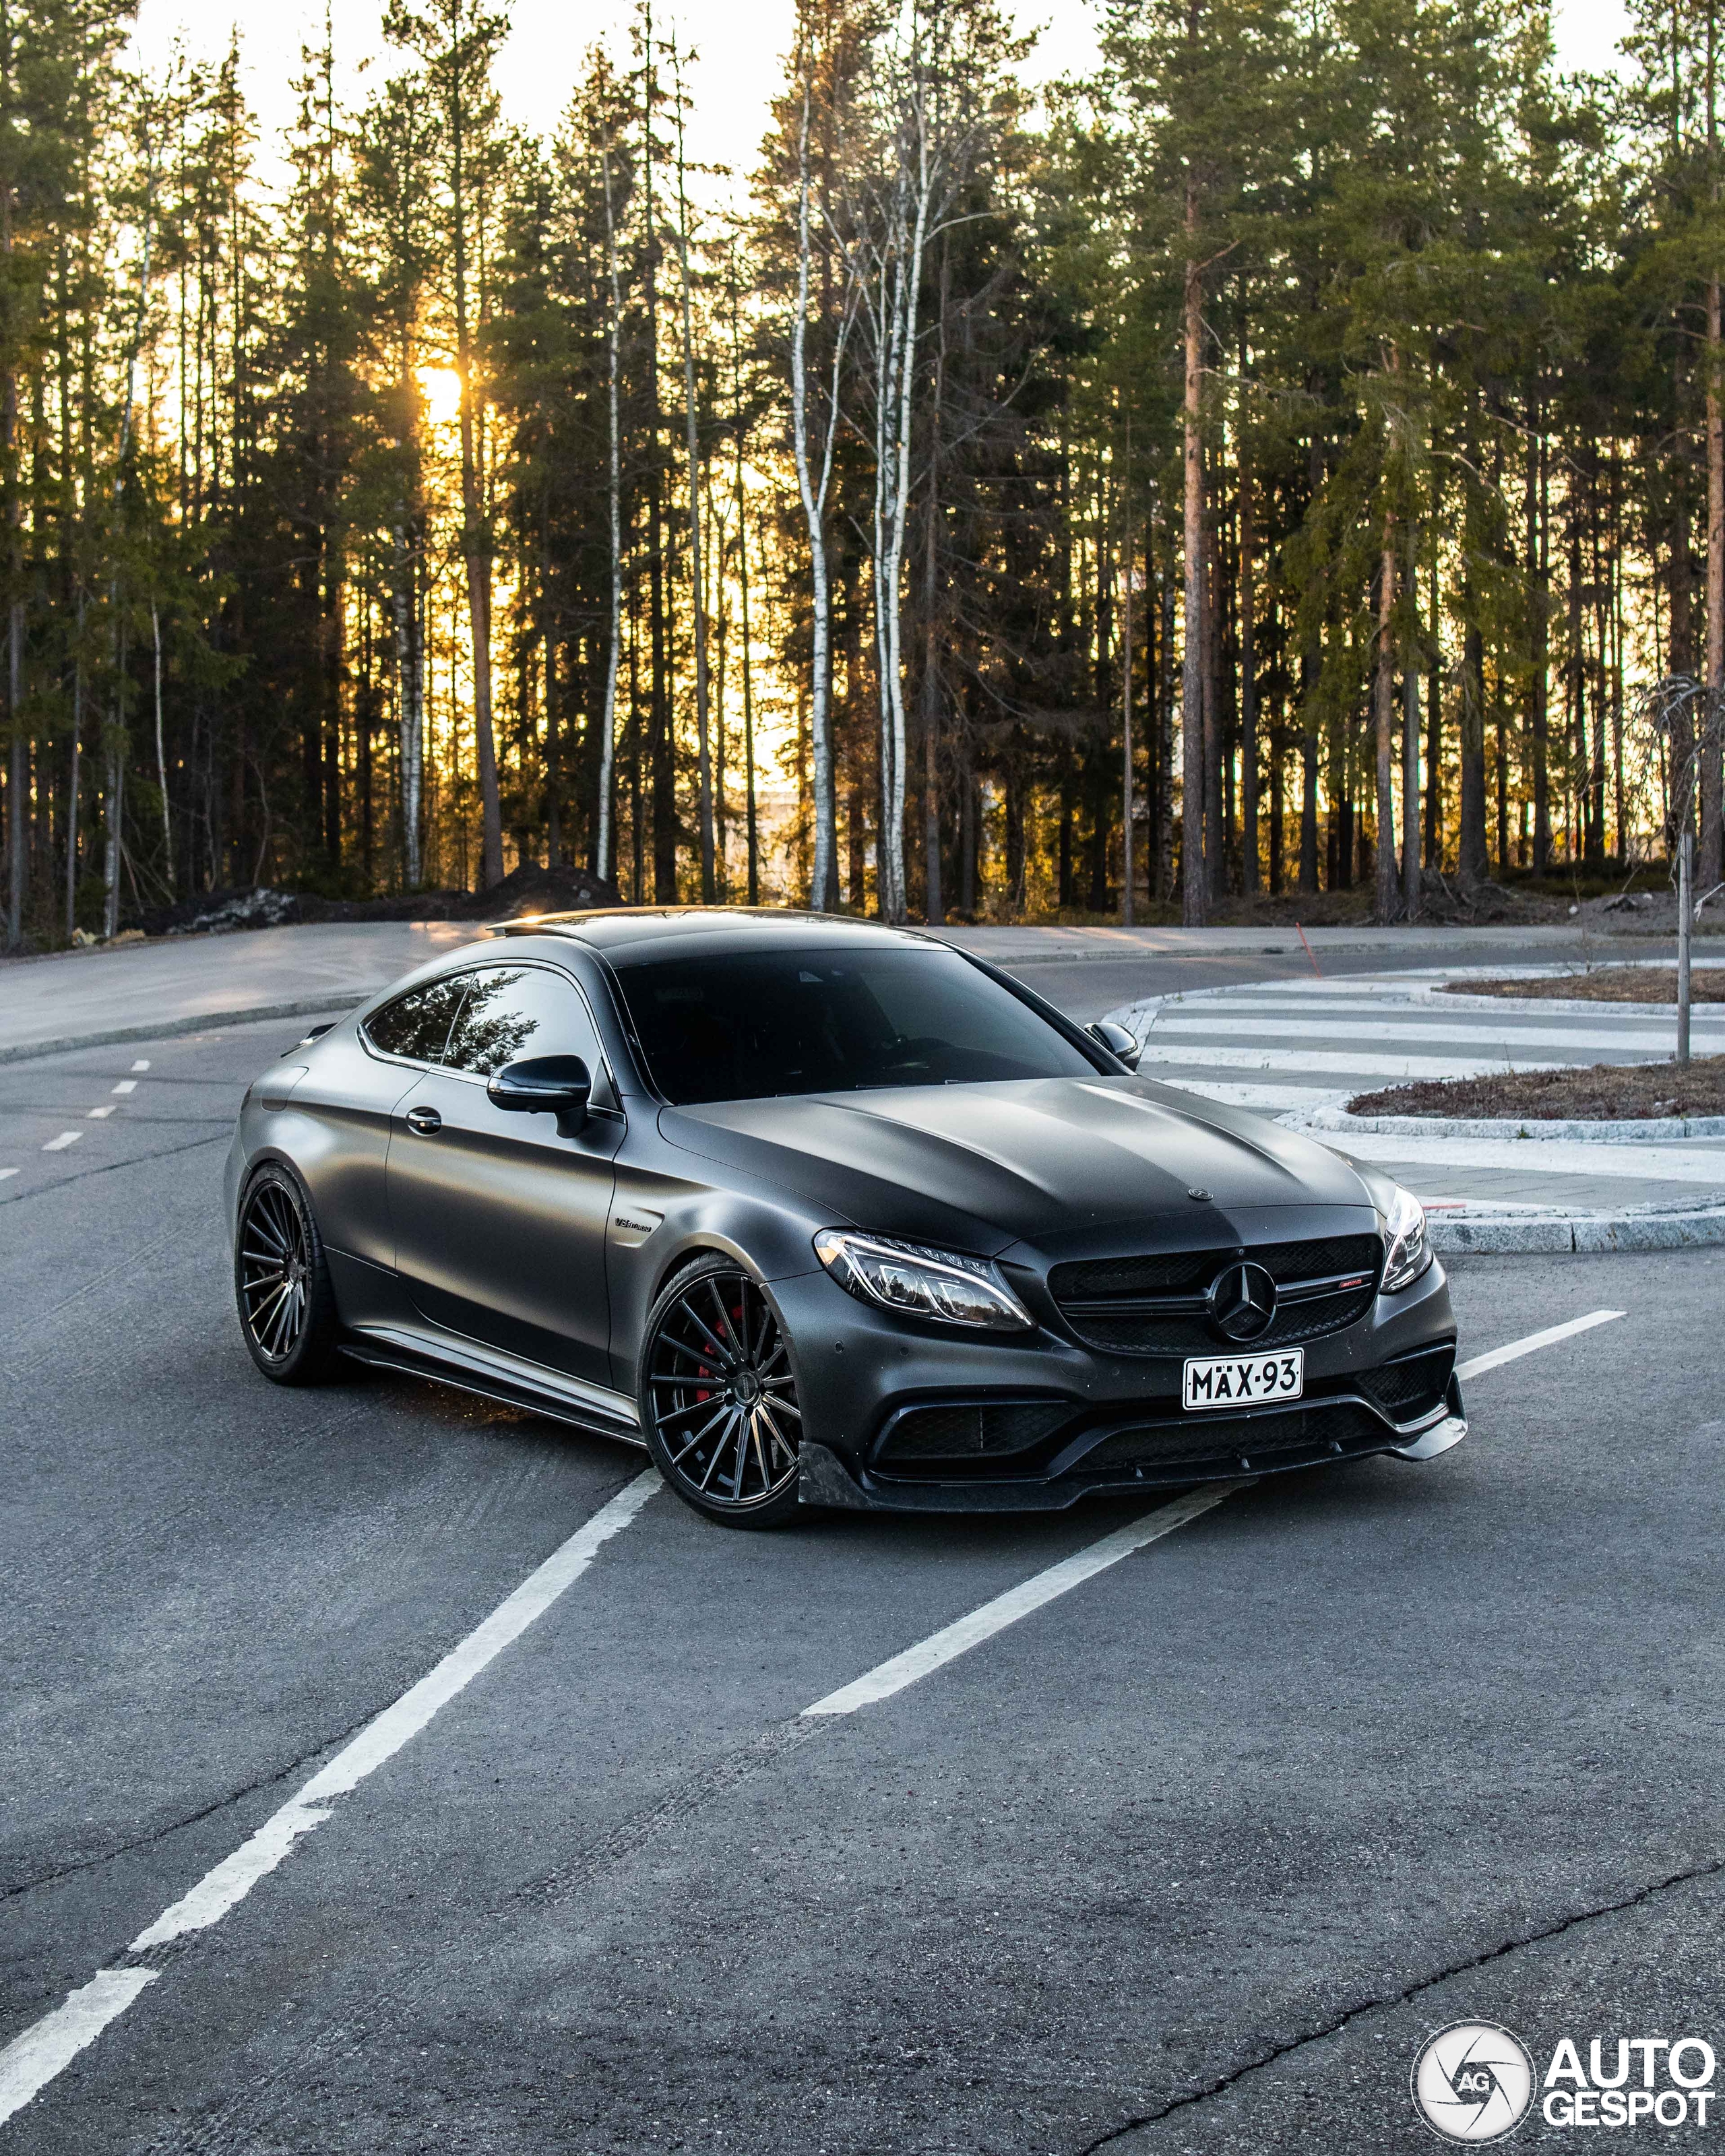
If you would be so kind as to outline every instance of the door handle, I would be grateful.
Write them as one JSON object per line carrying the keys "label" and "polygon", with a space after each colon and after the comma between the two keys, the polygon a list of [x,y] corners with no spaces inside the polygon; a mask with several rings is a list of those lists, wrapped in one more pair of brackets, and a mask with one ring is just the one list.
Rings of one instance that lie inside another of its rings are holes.
{"label": "door handle", "polygon": [[405,1119],[409,1129],[418,1135],[428,1136],[436,1133],[442,1127],[442,1119],[436,1108],[420,1104],[408,1111]]}

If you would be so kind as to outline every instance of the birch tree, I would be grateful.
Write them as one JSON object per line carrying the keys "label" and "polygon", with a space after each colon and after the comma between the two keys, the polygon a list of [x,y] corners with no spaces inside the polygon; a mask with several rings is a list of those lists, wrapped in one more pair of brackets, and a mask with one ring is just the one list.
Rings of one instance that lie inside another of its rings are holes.
{"label": "birch tree", "polygon": [[824,911],[837,905],[837,863],[831,709],[831,596],[827,538],[827,513],[841,412],[840,393],[850,336],[855,317],[857,278],[847,255],[842,296],[824,326],[830,341],[824,410],[811,408],[809,385],[810,307],[817,224],[824,216],[815,203],[813,141],[817,90],[834,105],[840,95],[839,58],[829,44],[824,50],[818,39],[811,8],[806,7],[799,24],[795,63],[796,215],[795,295],[790,326],[791,434],[798,493],[809,552],[811,597],[810,735],[814,834],[810,905]]}

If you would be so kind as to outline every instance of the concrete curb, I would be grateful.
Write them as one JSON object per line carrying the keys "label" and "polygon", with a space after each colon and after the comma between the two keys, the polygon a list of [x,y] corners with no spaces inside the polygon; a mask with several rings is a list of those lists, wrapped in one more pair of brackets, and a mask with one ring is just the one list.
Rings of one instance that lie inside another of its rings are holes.
{"label": "concrete curb", "polygon": [[1428,1231],[1433,1249],[1443,1255],[1522,1254],[1636,1252],[1725,1245],[1725,1206],[1682,1212],[1661,1213],[1655,1209],[1632,1209],[1620,1213],[1457,1220],[1430,1219]]}
{"label": "concrete curb", "polygon": [[1286,1111],[1276,1119],[1288,1127],[1301,1130],[1439,1139],[1503,1139],[1530,1142],[1563,1140],[1609,1145],[1725,1137],[1725,1116],[1589,1121],[1574,1119],[1451,1118],[1389,1115],[1358,1116],[1339,1105]]}
{"label": "concrete curb", "polygon": [[356,993],[351,989],[336,991],[321,997],[300,998],[251,1008],[208,1013],[13,1046],[0,1046],[0,1065],[13,1064],[86,1049],[184,1036],[228,1026],[347,1011],[371,998],[384,983]]}

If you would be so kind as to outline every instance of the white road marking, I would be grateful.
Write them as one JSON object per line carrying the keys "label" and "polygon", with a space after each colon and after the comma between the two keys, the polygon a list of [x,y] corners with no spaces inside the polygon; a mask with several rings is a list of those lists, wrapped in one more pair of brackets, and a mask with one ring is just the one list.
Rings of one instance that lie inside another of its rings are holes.
{"label": "white road marking", "polygon": [[137,1997],[140,1992],[157,1979],[157,1972],[148,1969],[105,1970],[69,1995],[60,2006],[31,2026],[0,2052],[0,2123],[26,2105]]}
{"label": "white road marking", "polygon": [[17,1175],[21,1172],[18,1168],[13,1167],[0,1168],[0,1180],[3,1180]]}
{"label": "white road marking", "polygon": [[96,1106],[87,1111],[87,1119],[102,1119],[110,1116],[116,1111],[111,1102]]}
{"label": "white road marking", "polygon": [[76,1130],[61,1133],[44,1144],[41,1149],[46,1152],[54,1152],[62,1151],[78,1142],[83,1134]]}
{"label": "white road marking", "polygon": [[136,1091],[137,1081],[134,1079],[127,1079],[118,1081],[111,1090],[116,1096],[129,1096]]}
{"label": "white road marking", "polygon": [[[348,1794],[403,1748],[583,1576],[603,1544],[629,1525],[663,1483],[655,1468],[632,1481],[548,1558],[429,1673],[359,1732],[249,1838],[135,1939],[130,1951],[136,1954],[216,1924],[282,1861],[295,1842],[329,1819],[335,1799]],[[0,2123],[30,2100],[155,1978],[149,1969],[105,1969],[0,2051]]]}
{"label": "white road marking", "polygon": [[[1202,1486],[1032,1577],[801,1711],[803,1717],[847,1714],[888,1698],[1127,1557],[1199,1517],[1238,1491],[1254,1486],[1255,1478]],[[1467,1379],[1625,1315],[1616,1311],[1599,1311],[1493,1350],[1459,1367],[1457,1378]]]}
{"label": "white road marking", "polygon": [[1159,1017],[1152,1038],[1175,1033],[1282,1038],[1295,1040],[1353,1040],[1376,1043],[1497,1045],[1517,1048],[1567,1049],[1579,1054],[1615,1050],[1671,1053],[1675,1037],[1675,1025],[1655,1028],[1643,1024],[1583,1032],[1558,1025],[1494,1025],[1480,1019],[1471,1022],[1363,1020],[1336,1022],[1327,1010],[1322,1015],[1284,1019],[1250,1016],[1239,1019],[1197,1014]]}
{"label": "white road marking", "polygon": [[1710,1185],[1725,1189],[1725,1144],[1709,1149],[1693,1145],[1654,1143],[1608,1144],[1575,1140],[1519,1140],[1511,1137],[1394,1137],[1386,1134],[1308,1131],[1302,1133],[1363,1158],[1378,1162],[1581,1176],[1611,1177]]}
{"label": "white road marking", "polygon": [[[1510,1065],[1505,1055],[1427,1056],[1375,1054],[1368,1050],[1327,1051],[1291,1047],[1244,1048],[1163,1039],[1163,1028],[1152,1030],[1142,1050],[1140,1074],[1152,1078],[1163,1075],[1154,1065],[1177,1065],[1183,1069],[1262,1070],[1291,1077],[1336,1074],[1339,1078],[1392,1077],[1415,1080],[1474,1077],[1502,1073]],[[1514,1068],[1522,1071],[1556,1067],[1549,1060],[1516,1059]]]}
{"label": "white road marking", "polygon": [[1207,1484],[1038,1573],[802,1711],[804,1717],[845,1714],[889,1697],[1142,1548],[1174,1531],[1251,1483]]}
{"label": "white road marking", "polygon": [[1524,1356],[1625,1316],[1624,1312],[1603,1309],[1523,1337],[1473,1358],[1457,1367],[1456,1378],[1466,1381]]}
{"label": "white road marking", "polygon": [[328,1803],[350,1792],[398,1752],[557,1599],[589,1567],[602,1545],[629,1525],[663,1482],[656,1468],[644,1471],[571,1537],[424,1678],[373,1719],[242,1845],[135,1939],[131,1950],[138,1953],[216,1922],[279,1863],[294,1840],[328,1817]]}
{"label": "white road marking", "polygon": [[130,1067],[135,1072],[146,1072],[151,1068],[151,1061],[147,1059],[135,1060]]}
{"label": "white road marking", "polygon": [[1181,1089],[1223,1105],[1267,1111],[1307,1110],[1334,1102],[1346,1096],[1334,1087],[1316,1088],[1240,1081],[1181,1077],[1163,1081],[1180,1086]]}
{"label": "white road marking", "polygon": [[[639,1476],[565,1543],[424,1678],[384,1710],[243,1844],[132,1942],[135,1953],[216,1924],[280,1863],[295,1841],[327,1820],[332,1805],[401,1749],[584,1573],[603,1543],[629,1524],[663,1482],[652,1469]],[[886,1699],[1254,1483],[1245,1481],[1202,1486],[1040,1573],[803,1710],[803,1717],[843,1715]],[[160,1974],[151,1969],[103,1969],[0,2051],[0,2124],[32,2100]],[[1456,1375],[1467,1379],[1625,1314],[1604,1309],[1507,1344],[1461,1365]]]}

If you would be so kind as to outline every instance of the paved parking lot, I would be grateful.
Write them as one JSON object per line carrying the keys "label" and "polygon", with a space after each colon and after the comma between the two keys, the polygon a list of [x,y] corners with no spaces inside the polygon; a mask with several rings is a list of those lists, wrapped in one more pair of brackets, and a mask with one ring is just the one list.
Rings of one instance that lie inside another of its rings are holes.
{"label": "paved parking lot", "polygon": [[[1425,2032],[1466,2015],[1503,2020],[1543,2060],[1560,2036],[1697,2034],[1722,2049],[1717,1568],[1725,1421],[1712,1357],[1725,1254],[1466,1261],[1454,1275],[1468,1358],[1607,1311],[1621,1313],[1471,1378],[1470,1440],[1425,1470],[1387,1461],[1244,1488],[1039,1604],[1051,1569],[1163,1508],[1098,1505],[1049,1519],[942,1521],[819,1516],[774,1538],[726,1533],[649,1495],[521,1634],[482,1664],[461,1643],[638,1480],[639,1456],[427,1386],[377,1376],[288,1395],[254,1375],[232,1323],[216,1214],[222,1152],[240,1086],[296,1029],[290,1024],[78,1054],[1,1072],[0,1311],[10,1471],[0,1496],[7,1691],[0,1697],[0,2044],[31,2030],[105,1969],[135,1979],[136,2000],[0,2130],[20,2151],[760,2151],[1407,2150],[1434,2145],[1409,2107],[1407,2073]],[[466,1652],[464,1685],[255,1875],[221,1922],[133,1950],[357,1743],[429,1671]],[[890,1663],[898,1687],[850,1712],[806,1712]],[[990,1603],[995,1628],[955,1658],[925,1645]],[[1564,2142],[1534,2117],[1517,2146]]]}

